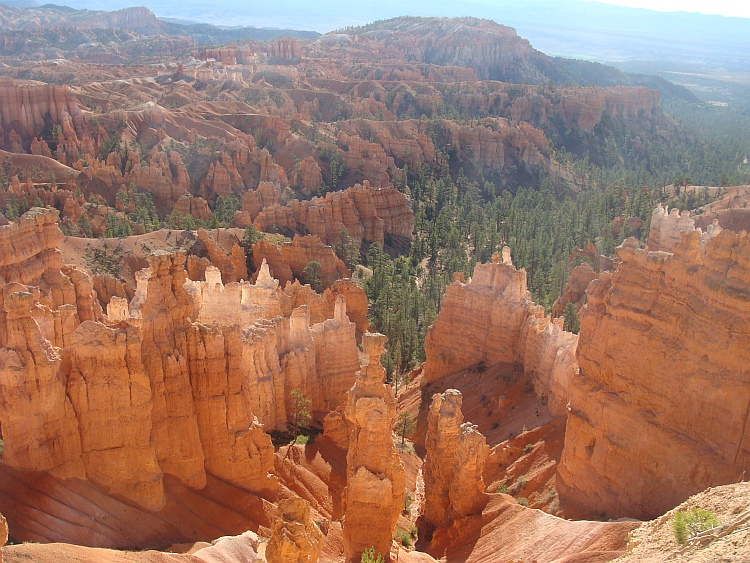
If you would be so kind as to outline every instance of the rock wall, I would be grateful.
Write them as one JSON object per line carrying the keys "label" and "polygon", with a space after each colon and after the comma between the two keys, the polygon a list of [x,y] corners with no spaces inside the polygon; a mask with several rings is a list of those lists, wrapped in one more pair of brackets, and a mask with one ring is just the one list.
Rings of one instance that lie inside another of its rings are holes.
{"label": "rock wall", "polygon": [[750,242],[746,234],[724,231],[704,243],[700,231],[684,232],[673,253],[638,249],[636,239],[629,239],[616,250],[621,261],[613,273],[604,273],[588,287],[588,303],[582,310],[578,352],[580,372],[571,393],[565,442],[557,482],[563,504],[571,514],[621,516],[648,518],[661,514],[691,495],[708,487],[738,481],[750,466],[750,442],[746,430],[750,397],[748,369],[750,336],[748,288],[750,277]]}
{"label": "rock wall", "polygon": [[271,273],[283,286],[297,278],[302,280],[305,267],[313,260],[318,262],[321,266],[319,274],[320,281],[323,288],[330,288],[337,279],[351,278],[351,273],[336,255],[331,246],[325,244],[316,236],[295,236],[291,243],[283,243],[277,246],[263,238],[253,245],[252,259],[253,265],[257,269],[264,260],[268,262]]}
{"label": "rock wall", "polygon": [[74,268],[63,268],[61,253],[55,247],[63,237],[56,225],[57,212],[35,208],[20,217],[18,222],[0,227],[0,300],[0,373],[5,374],[0,380],[0,419],[4,441],[4,462],[17,467],[50,471],[61,477],[84,476],[85,471],[81,457],[81,444],[75,412],[66,391],[66,381],[58,376],[62,360],[60,347],[68,343],[81,321],[101,318],[101,310],[94,298],[92,281],[86,274]]}
{"label": "rock wall", "polygon": [[347,318],[345,295],[337,292],[331,319],[312,324],[307,305],[294,307],[263,264],[256,284],[245,282],[222,283],[220,269],[210,266],[206,271],[206,282],[193,282],[187,278],[183,252],[149,255],[149,267],[136,273],[136,290],[131,302],[113,295],[103,316],[93,290],[93,283],[86,273],[64,265],[55,245],[62,237],[54,222],[57,213],[38,210],[26,214],[18,223],[0,227],[0,274],[13,281],[1,287],[0,414],[4,444],[4,463],[20,470],[47,471],[60,478],[85,477],[108,493],[126,498],[147,510],[157,511],[165,505],[164,473],[174,476],[190,488],[203,489],[210,474],[246,491],[272,496],[279,485],[272,475],[273,448],[267,431],[285,427],[290,410],[289,391],[299,387],[312,401],[316,419],[343,404],[359,367],[354,323]]}
{"label": "rock wall", "polygon": [[404,195],[394,188],[372,188],[366,180],[362,185],[357,185],[344,191],[327,193],[324,198],[314,198],[309,201],[293,201],[285,206],[273,206],[262,210],[255,219],[253,223],[259,231],[269,231],[273,226],[300,235],[311,234],[317,236],[324,244],[333,245],[340,236],[342,229],[358,242],[364,239],[384,245],[386,235],[411,240],[414,227],[414,215]]}
{"label": "rock wall", "polygon": [[570,382],[578,367],[574,358],[577,336],[562,330],[562,320],[545,317],[543,308],[532,303],[526,284],[526,272],[501,261],[501,257],[496,255],[490,263],[476,265],[472,278],[466,284],[458,280],[446,288],[440,312],[434,324],[429,328],[425,341],[426,360],[424,374],[426,381],[431,382],[462,369],[482,363],[489,365],[497,363],[522,363],[527,373],[531,374],[537,392],[548,395],[553,414],[563,414],[570,390]]}
{"label": "rock wall", "polygon": [[84,119],[82,111],[75,96],[70,91],[68,86],[45,85],[41,86],[20,86],[9,79],[4,79],[0,84],[0,144],[14,152],[26,152],[22,150],[12,150],[20,148],[20,144],[13,148],[13,140],[30,142],[31,138],[39,136],[45,124],[44,117],[48,114],[53,123],[61,123],[64,129],[72,131],[77,127],[80,134]]}
{"label": "rock wall", "polygon": [[404,506],[405,473],[392,438],[392,426],[396,411],[396,402],[391,388],[384,383],[385,371],[380,363],[379,358],[384,351],[386,336],[375,333],[366,333],[361,344],[370,361],[357,374],[354,385],[348,392],[344,416],[350,429],[349,444],[347,456],[347,484],[343,495],[344,509],[344,545],[346,561],[359,561],[363,551],[371,547],[388,561],[396,522]]}
{"label": "rock wall", "polygon": [[425,493],[422,515],[427,525],[433,529],[446,527],[454,520],[468,515],[480,513],[487,500],[483,478],[484,466],[489,450],[485,439],[471,423],[464,423],[461,410],[462,396],[458,390],[450,389],[443,393],[433,395],[428,415],[428,429],[425,443],[426,455],[423,469]]}

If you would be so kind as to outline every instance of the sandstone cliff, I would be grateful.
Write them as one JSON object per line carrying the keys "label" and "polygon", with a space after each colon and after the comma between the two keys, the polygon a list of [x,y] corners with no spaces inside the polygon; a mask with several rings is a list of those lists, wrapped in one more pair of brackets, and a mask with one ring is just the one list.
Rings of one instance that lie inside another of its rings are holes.
{"label": "sandstone cliff", "polygon": [[405,473],[393,441],[391,429],[396,410],[396,406],[391,387],[384,384],[385,371],[378,360],[384,351],[386,336],[375,333],[366,333],[363,338],[362,344],[369,361],[357,375],[354,385],[348,393],[344,414],[350,433],[347,457],[347,484],[344,494],[344,547],[347,561],[359,561],[363,550],[373,547],[376,554],[382,554],[386,561],[390,560],[390,550],[397,518],[404,506]]}
{"label": "sandstone cliff", "polygon": [[750,392],[746,369],[748,349],[748,235],[724,231],[704,243],[699,231],[685,232],[672,253],[641,250],[631,238],[616,250],[621,262],[613,273],[604,273],[588,287],[588,305],[582,309],[578,353],[580,374],[571,390],[567,429],[558,480],[561,498],[573,513],[642,517],[659,515],[694,493],[715,485],[737,481],[750,465],[750,446],[745,430]]}
{"label": "sandstone cliff", "polygon": [[309,201],[294,201],[283,207],[275,206],[262,210],[253,223],[258,230],[267,231],[275,226],[283,230],[298,234],[314,234],[325,244],[333,245],[340,236],[342,229],[359,243],[364,239],[383,245],[387,236],[411,240],[414,223],[414,215],[407,203],[406,197],[394,188],[375,189],[366,182],[340,192],[328,192],[324,198],[314,198]]}
{"label": "sandstone cliff", "polygon": [[[6,282],[2,289],[0,372],[4,374],[0,390],[0,416],[5,444],[5,463],[18,469],[53,472],[54,476],[87,478],[108,493],[126,498],[148,510],[159,510],[166,501],[163,474],[173,475],[190,487],[203,489],[210,474],[244,490],[273,495],[278,485],[270,473],[273,466],[273,448],[267,431],[285,427],[290,410],[289,391],[298,387],[311,399],[316,419],[342,404],[359,366],[354,323],[347,318],[345,293],[356,302],[346,284],[336,294],[330,319],[312,323],[307,305],[294,307],[263,264],[256,284],[245,282],[222,283],[220,269],[208,266],[204,283],[187,279],[183,252],[154,254],[148,258],[149,267],[136,273],[137,286],[132,301],[112,295],[104,317],[93,292],[93,281],[83,272],[64,265],[55,245],[62,239],[53,212],[39,210],[26,215],[17,223],[0,228],[0,272]],[[318,296],[325,312],[325,296]]]}
{"label": "sandstone cliff", "polygon": [[552,319],[544,315],[544,310],[532,302],[526,284],[526,272],[504,263],[496,255],[491,263],[477,264],[472,277],[468,283],[456,281],[446,288],[440,313],[428,331],[425,343],[426,362],[423,375],[427,381],[435,381],[458,370],[481,363],[488,365],[499,363],[522,363],[527,373],[531,374],[537,392],[548,396],[553,414],[563,414],[572,378],[578,368],[574,358],[577,336],[562,330],[562,319]]}
{"label": "sandstone cliff", "polygon": [[303,280],[303,271],[312,260],[319,263],[321,267],[318,275],[322,288],[330,288],[336,280],[352,277],[351,273],[333,251],[332,247],[325,244],[316,236],[295,236],[291,243],[283,243],[278,246],[263,239],[254,244],[252,250],[252,258],[253,266],[257,269],[264,260],[268,263],[272,275],[284,286],[295,278]]}

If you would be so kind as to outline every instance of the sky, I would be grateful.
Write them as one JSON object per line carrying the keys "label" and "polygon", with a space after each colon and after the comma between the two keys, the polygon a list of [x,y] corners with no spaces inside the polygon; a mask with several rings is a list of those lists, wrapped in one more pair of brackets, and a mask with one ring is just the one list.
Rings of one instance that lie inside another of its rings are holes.
{"label": "sky", "polygon": [[686,12],[696,12],[704,14],[713,14],[736,17],[750,18],[750,2],[739,0],[713,0],[709,2],[705,0],[595,0],[597,1],[609,4],[628,7],[643,8],[660,11],[669,12],[683,11]]}

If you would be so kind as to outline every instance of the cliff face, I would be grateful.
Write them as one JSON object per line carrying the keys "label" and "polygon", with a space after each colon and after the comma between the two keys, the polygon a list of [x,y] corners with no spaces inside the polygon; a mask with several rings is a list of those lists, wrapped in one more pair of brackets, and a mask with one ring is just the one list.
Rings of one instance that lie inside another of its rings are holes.
{"label": "cliff face", "polygon": [[54,211],[35,209],[26,214],[16,223],[0,227],[0,274],[2,282],[0,321],[0,372],[7,374],[0,384],[0,415],[5,443],[4,462],[22,468],[52,471],[64,477],[85,475],[81,457],[81,444],[75,412],[66,391],[66,382],[57,375],[62,362],[59,346],[69,343],[80,321],[101,318],[101,311],[95,301],[91,279],[85,274],[73,268],[63,268],[61,255],[55,247],[62,237],[55,223],[57,215]]}
{"label": "cliff face", "polygon": [[737,481],[750,465],[750,443],[745,429],[750,397],[750,381],[747,376],[748,350],[748,292],[750,244],[747,235],[723,231],[703,244],[698,230],[683,234],[673,253],[639,250],[631,238],[616,250],[621,262],[613,273],[604,273],[588,287],[588,305],[582,309],[578,359],[581,372],[571,392],[566,438],[557,481],[562,500],[574,513],[645,518],[658,515],[706,487]]}
{"label": "cliff face", "polygon": [[324,198],[314,198],[309,201],[294,201],[283,207],[275,206],[262,210],[255,219],[253,224],[259,231],[267,231],[274,226],[298,234],[313,234],[326,244],[333,245],[340,236],[342,229],[359,243],[364,239],[384,245],[386,235],[411,240],[414,224],[414,215],[404,195],[394,188],[379,189],[371,187],[369,181],[340,192],[328,192]]}
{"label": "cliff face", "polygon": [[[76,98],[67,86],[18,86],[11,80],[5,79],[0,85],[0,143],[14,152],[26,152],[21,149],[20,140],[30,142],[32,137],[39,136],[45,124],[45,117],[61,125],[64,131],[72,137],[76,135],[76,127],[79,136],[81,134],[84,116]],[[19,144],[14,147],[14,141]]]}
{"label": "cliff face", "polygon": [[351,277],[351,273],[336,255],[331,247],[325,244],[316,236],[295,236],[291,243],[283,243],[278,246],[262,239],[253,245],[252,262],[257,269],[264,260],[268,262],[272,275],[284,286],[295,278],[302,279],[304,270],[311,261],[316,261],[321,266],[318,276],[322,287],[329,288],[337,280]]}
{"label": "cliff face", "polygon": [[361,344],[370,361],[357,374],[354,385],[348,392],[344,416],[350,431],[347,458],[347,484],[344,494],[344,546],[347,561],[358,561],[363,551],[371,547],[388,561],[396,522],[404,504],[405,473],[392,438],[392,427],[396,406],[391,387],[384,383],[385,371],[378,360],[384,351],[386,336],[375,333],[366,333]]}
{"label": "cliff face", "polygon": [[527,374],[531,374],[537,391],[548,396],[553,414],[563,414],[572,378],[578,368],[574,358],[577,336],[562,330],[562,320],[545,317],[543,308],[533,305],[526,284],[526,272],[500,261],[500,257],[494,257],[498,261],[476,265],[473,276],[467,284],[457,281],[447,287],[440,313],[428,332],[425,342],[426,361],[423,376],[428,381],[435,381],[446,375],[476,364],[522,363]]}
{"label": "cliff face", "polygon": [[[256,284],[234,282],[223,285],[219,268],[207,267],[205,282],[192,282],[186,277],[184,253],[151,254],[148,267],[136,274],[137,285],[132,302],[113,295],[103,316],[90,279],[84,272],[65,266],[55,245],[62,237],[54,222],[56,213],[42,210],[27,213],[19,222],[0,228],[0,271],[7,282],[1,289],[0,418],[4,442],[4,463],[16,469],[52,472],[53,476],[87,478],[109,494],[121,496],[149,511],[160,511],[166,501],[164,474],[173,476],[189,487],[202,490],[212,474],[232,486],[266,495],[273,494],[279,484],[270,474],[273,466],[273,448],[267,431],[285,427],[290,409],[288,392],[297,387],[310,399],[316,418],[341,405],[359,367],[354,324],[346,317],[345,289],[335,294],[331,319],[312,324],[307,304],[294,307],[263,264]],[[67,530],[67,541],[86,541],[78,532]]]}

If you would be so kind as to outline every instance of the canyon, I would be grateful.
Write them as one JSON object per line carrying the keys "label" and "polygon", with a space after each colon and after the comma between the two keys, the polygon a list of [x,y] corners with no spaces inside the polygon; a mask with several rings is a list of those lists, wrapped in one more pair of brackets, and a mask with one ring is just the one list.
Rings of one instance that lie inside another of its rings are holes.
{"label": "canyon", "polygon": [[[651,148],[685,133],[662,109],[660,91],[620,83],[600,88],[535,49],[511,28],[476,18],[398,18],[314,37],[296,36],[203,47],[142,7],[113,12],[69,11],[46,7],[0,9],[0,58],[9,62],[0,71],[0,524],[0,561],[361,562],[364,553],[403,563],[529,561],[556,563],[666,557],[679,546],[666,530],[677,508],[708,507],[728,526],[750,509],[744,478],[750,459],[746,425],[750,410],[746,186],[705,189],[705,205],[689,211],[678,197],[697,186],[610,188],[598,203],[611,215],[550,219],[553,206],[578,205],[600,188],[599,167],[649,157]],[[540,204],[523,232],[508,225],[538,193]],[[573,240],[565,240],[553,221],[575,223]],[[722,535],[702,553],[733,549]],[[610,152],[619,136],[627,137],[627,154]],[[563,248],[553,259],[539,241]],[[590,241],[584,223],[602,225]]]}

